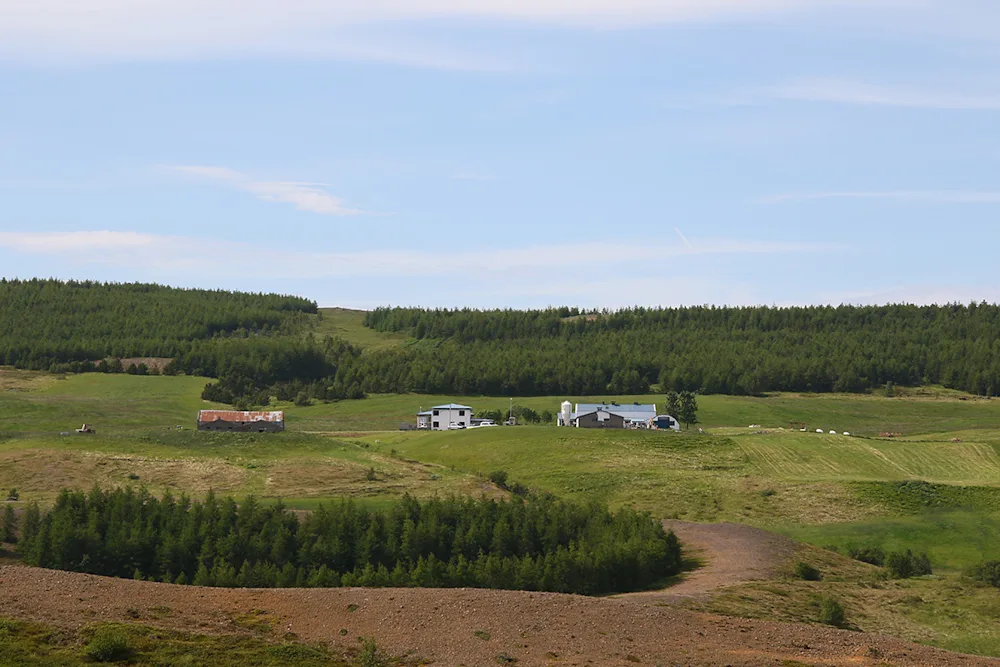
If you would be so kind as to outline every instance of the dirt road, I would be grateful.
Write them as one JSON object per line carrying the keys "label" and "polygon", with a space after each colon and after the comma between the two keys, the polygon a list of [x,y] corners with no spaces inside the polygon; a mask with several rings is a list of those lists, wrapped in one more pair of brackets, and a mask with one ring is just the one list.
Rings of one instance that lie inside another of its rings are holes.
{"label": "dirt road", "polygon": [[626,594],[615,597],[640,600],[650,603],[669,603],[707,595],[715,590],[749,581],[772,578],[795,552],[795,544],[793,540],[764,530],[740,524],[728,523],[703,524],[679,521],[663,520],[664,530],[673,530],[683,545],[686,557],[696,557],[702,564],[699,568],[683,576],[681,581],[665,590]]}

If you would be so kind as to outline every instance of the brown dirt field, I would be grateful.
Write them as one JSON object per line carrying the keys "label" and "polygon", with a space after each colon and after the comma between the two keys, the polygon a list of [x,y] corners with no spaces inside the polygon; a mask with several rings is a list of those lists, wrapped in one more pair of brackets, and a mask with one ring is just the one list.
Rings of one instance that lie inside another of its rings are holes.
{"label": "brown dirt field", "polygon": [[957,665],[1000,665],[1000,661],[952,653],[884,637],[817,626],[726,618],[628,600],[541,593],[466,589],[434,590],[406,589],[219,589],[140,582],[15,566],[0,566],[0,607],[6,615],[76,628],[97,621],[136,622],[200,633],[247,633],[246,618],[265,619],[275,639],[291,631],[301,640],[326,642],[335,649],[355,649],[358,636],[371,636],[390,654],[442,665],[495,665],[503,655],[518,659],[517,665],[632,665],[636,664],[703,665],[904,665],[946,667]]}
{"label": "brown dirt field", "polygon": [[796,543],[791,539],[760,529],[740,524],[728,523],[704,524],[672,520],[663,520],[664,530],[673,530],[684,546],[686,557],[693,557],[704,564],[678,583],[665,590],[626,594],[616,597],[637,599],[650,603],[672,603],[705,596],[715,590],[756,580],[773,578],[796,552]]}

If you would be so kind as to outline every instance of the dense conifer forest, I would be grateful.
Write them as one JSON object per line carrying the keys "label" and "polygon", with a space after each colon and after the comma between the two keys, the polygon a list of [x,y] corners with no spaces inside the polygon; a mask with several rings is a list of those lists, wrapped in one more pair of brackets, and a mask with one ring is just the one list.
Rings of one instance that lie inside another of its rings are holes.
{"label": "dense conifer forest", "polygon": [[664,390],[688,390],[706,393],[753,394],[769,391],[858,392],[884,386],[888,381],[901,385],[939,384],[980,394],[1000,394],[1000,306],[983,304],[941,306],[736,307],[635,308],[612,312],[585,312],[567,308],[527,311],[428,310],[407,308],[381,308],[367,314],[366,325],[378,331],[406,332],[422,342],[408,350],[407,363],[412,370],[400,384],[411,391],[499,394],[582,395],[608,393],[642,393],[655,382]]}
{"label": "dense conifer forest", "polygon": [[43,514],[34,503],[24,513],[19,548],[30,565],[113,576],[222,587],[307,587],[376,586],[471,587],[552,591],[595,595],[648,588],[680,570],[680,548],[674,533],[665,533],[657,520],[626,508],[613,513],[601,505],[574,505],[545,495],[499,502],[488,499],[450,498],[419,502],[406,495],[388,511],[370,512],[348,500],[320,508],[300,519],[280,505],[262,505],[251,497],[241,502],[209,494],[203,502],[168,495],[160,499],[143,490],[94,488],[90,493],[63,491],[52,508]]}
{"label": "dense conifer forest", "polygon": [[123,368],[117,359],[151,357],[173,359],[164,372],[222,378],[206,390],[205,398],[228,403],[267,404],[270,394],[288,395],[307,387],[319,398],[361,397],[360,387],[337,383],[337,371],[353,363],[361,352],[339,340],[314,341],[302,335],[306,316],[318,312],[316,302],[293,296],[169,288],[150,284],[116,284],[47,280],[12,281],[0,280],[0,365],[58,372],[125,372],[145,374],[151,370],[141,365]]}
{"label": "dense conifer forest", "polygon": [[366,393],[412,392],[461,395],[544,395],[573,396],[646,393],[654,383],[662,390],[746,395],[772,391],[861,392],[887,386],[936,384],[984,395],[1000,395],[1000,307],[993,305],[800,307],[696,307],[587,312],[571,308],[522,311],[434,310],[384,307],[366,314],[365,325],[375,331],[403,333],[415,339],[410,344],[364,352],[339,338],[316,340],[307,334],[316,303],[297,297],[169,288],[153,285],[30,280],[0,282],[0,365],[65,372],[149,372],[142,367],[122,368],[115,358],[168,357],[174,360],[164,371],[219,378],[205,388],[204,398],[240,406],[265,405],[269,400],[362,398]]}

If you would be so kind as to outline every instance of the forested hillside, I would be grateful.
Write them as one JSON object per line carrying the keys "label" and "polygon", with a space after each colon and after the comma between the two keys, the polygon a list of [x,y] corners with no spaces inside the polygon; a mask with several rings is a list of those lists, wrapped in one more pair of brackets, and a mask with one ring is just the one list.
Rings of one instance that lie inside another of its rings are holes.
{"label": "forested hillside", "polygon": [[408,372],[397,374],[383,368],[382,382],[400,378],[394,389],[431,392],[589,395],[604,393],[641,393],[659,381],[663,389],[694,390],[709,393],[752,394],[767,391],[861,391],[894,383],[903,385],[938,384],[986,395],[1000,394],[1000,306],[972,304],[922,307],[905,305],[779,308],[747,307],[636,308],[613,312],[585,313],[569,308],[528,311],[427,310],[383,307],[367,314],[366,325],[378,331],[406,332],[423,342],[395,355]]}
{"label": "forested hillside", "polygon": [[370,330],[415,339],[412,343],[363,351],[335,336],[314,340],[316,303],[297,297],[169,288],[156,285],[36,281],[0,281],[0,365],[59,371],[119,371],[112,358],[170,357],[167,371],[221,378],[206,391],[205,398],[233,404],[262,405],[271,397],[330,399],[363,397],[365,393],[411,392],[464,395],[564,395],[641,394],[658,382],[663,390],[750,395],[767,391],[858,392],[894,383],[902,385],[939,384],[984,395],[1000,395],[1000,307],[993,305],[748,308],[700,307],[587,312],[569,308],[526,311],[431,310],[382,307],[364,316]]}
{"label": "forested hillside", "polygon": [[292,296],[172,288],[149,284],[114,284],[44,280],[16,281],[0,280],[0,364],[26,369],[80,372],[148,372],[144,367],[122,368],[115,359],[149,357],[172,358],[165,372],[223,378],[208,397],[225,402],[266,403],[270,392],[296,392],[311,384],[314,395],[325,397],[361,396],[360,388],[337,384],[337,371],[352,364],[361,352],[337,340],[314,341],[301,336],[307,315],[318,312],[315,302]]}

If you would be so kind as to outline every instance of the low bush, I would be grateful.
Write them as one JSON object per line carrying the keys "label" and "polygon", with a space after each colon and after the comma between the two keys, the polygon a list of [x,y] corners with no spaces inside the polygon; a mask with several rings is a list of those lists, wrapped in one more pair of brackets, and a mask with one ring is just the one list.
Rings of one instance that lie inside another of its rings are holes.
{"label": "low bush", "polygon": [[981,563],[968,569],[965,574],[970,578],[982,584],[1000,588],[1000,561],[996,560],[982,562]]}
{"label": "low bush", "polygon": [[384,667],[387,663],[384,657],[377,647],[374,639],[366,638],[362,640],[362,648],[356,663],[358,667]]}
{"label": "low bush", "polygon": [[914,554],[908,549],[904,552],[893,552],[888,555],[886,559],[886,567],[892,577],[896,579],[904,579],[933,573],[927,554]]}
{"label": "low bush", "polygon": [[795,575],[799,578],[808,581],[817,581],[821,580],[822,576],[819,570],[815,567],[805,562],[799,561],[795,567]]}
{"label": "low bush", "polygon": [[823,598],[821,602],[819,619],[821,623],[837,627],[843,627],[846,623],[846,614],[843,606],[836,598]]}
{"label": "low bush", "polygon": [[85,653],[88,658],[97,662],[113,662],[127,659],[132,654],[132,648],[128,635],[123,629],[113,626],[102,626],[97,629],[85,649]]}
{"label": "low bush", "polygon": [[848,548],[848,554],[852,559],[867,563],[881,567],[884,566],[886,557],[884,550],[879,547],[852,547]]}
{"label": "low bush", "polygon": [[502,470],[491,471],[487,477],[489,480],[501,489],[507,489],[508,472]]}

